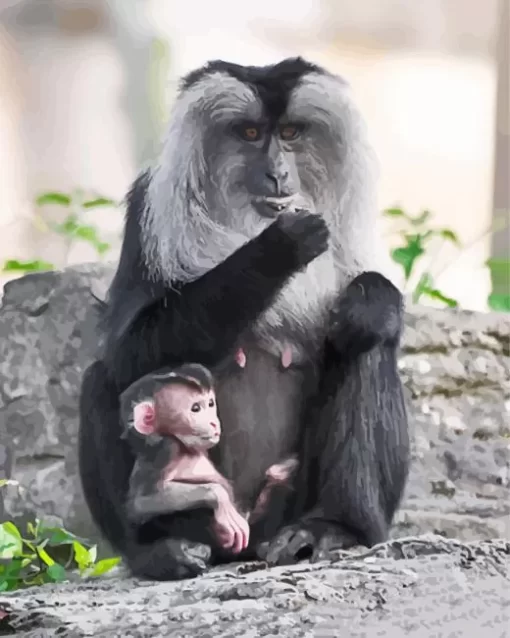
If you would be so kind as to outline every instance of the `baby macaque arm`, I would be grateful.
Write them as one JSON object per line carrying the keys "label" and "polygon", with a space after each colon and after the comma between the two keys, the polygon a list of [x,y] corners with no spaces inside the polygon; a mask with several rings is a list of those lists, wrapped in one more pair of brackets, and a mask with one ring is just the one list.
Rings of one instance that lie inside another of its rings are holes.
{"label": "baby macaque arm", "polygon": [[248,547],[250,530],[248,522],[237,510],[230,496],[225,488],[221,485],[217,483],[213,485],[218,497],[218,504],[215,510],[214,521],[212,527],[218,541],[221,546],[226,549],[230,549],[234,553],[238,553]]}
{"label": "baby macaque arm", "polygon": [[132,520],[139,522],[158,514],[166,514],[204,507],[209,507],[215,511],[218,506],[218,492],[211,483],[199,484],[179,482],[170,482],[162,485],[152,494],[133,494],[130,503],[130,512]]}

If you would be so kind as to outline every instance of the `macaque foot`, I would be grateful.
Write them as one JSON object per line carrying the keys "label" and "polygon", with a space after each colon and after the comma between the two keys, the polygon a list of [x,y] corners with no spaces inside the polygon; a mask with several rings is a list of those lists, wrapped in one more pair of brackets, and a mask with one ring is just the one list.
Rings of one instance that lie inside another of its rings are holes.
{"label": "macaque foot", "polygon": [[140,545],[134,548],[133,556],[127,556],[127,563],[133,575],[139,578],[160,581],[168,581],[194,578],[205,572],[209,565],[211,554],[211,548],[207,545],[182,539],[167,539],[151,545]]}
{"label": "macaque foot", "polygon": [[356,538],[344,530],[341,526],[331,522],[317,519],[304,519],[300,522],[283,528],[272,541],[260,545],[257,551],[259,558],[266,561],[270,565],[287,565],[296,563],[309,558],[311,563],[328,559],[332,551],[351,547],[357,544]]}

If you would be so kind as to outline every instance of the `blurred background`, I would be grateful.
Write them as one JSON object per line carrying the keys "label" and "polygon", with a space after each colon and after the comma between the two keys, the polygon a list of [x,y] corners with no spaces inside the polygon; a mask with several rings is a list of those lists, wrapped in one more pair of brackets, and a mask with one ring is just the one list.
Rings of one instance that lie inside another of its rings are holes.
{"label": "blurred background", "polygon": [[0,0],[0,285],[27,272],[85,262],[117,259],[122,230],[124,194],[137,173],[155,157],[180,75],[210,59],[221,58],[244,64],[266,64],[299,54],[344,76],[350,83],[382,166],[379,187],[380,224],[390,257],[388,273],[414,301],[442,307],[453,306],[477,310],[510,311],[509,253],[510,165],[510,33],[509,0],[258,0],[254,5],[227,0]]}

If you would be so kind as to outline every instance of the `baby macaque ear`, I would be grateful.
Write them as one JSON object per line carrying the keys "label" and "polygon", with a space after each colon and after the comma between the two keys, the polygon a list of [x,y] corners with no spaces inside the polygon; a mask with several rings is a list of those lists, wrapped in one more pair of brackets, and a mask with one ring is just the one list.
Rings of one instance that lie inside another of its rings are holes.
{"label": "baby macaque ear", "polygon": [[136,404],[134,408],[134,413],[133,424],[136,431],[144,435],[150,435],[155,433],[155,411],[153,401],[143,401],[143,402]]}

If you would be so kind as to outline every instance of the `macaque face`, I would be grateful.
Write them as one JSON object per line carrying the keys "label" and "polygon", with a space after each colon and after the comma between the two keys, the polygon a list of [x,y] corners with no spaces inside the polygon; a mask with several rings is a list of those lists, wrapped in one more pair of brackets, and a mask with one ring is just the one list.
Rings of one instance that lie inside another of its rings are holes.
{"label": "macaque face", "polygon": [[211,391],[205,391],[182,384],[172,383],[161,388],[155,393],[153,402],[148,401],[138,404],[135,408],[134,425],[138,432],[146,434],[156,433],[163,436],[173,436],[188,448],[204,450],[214,446],[219,442],[221,431],[217,410],[215,393]]}

